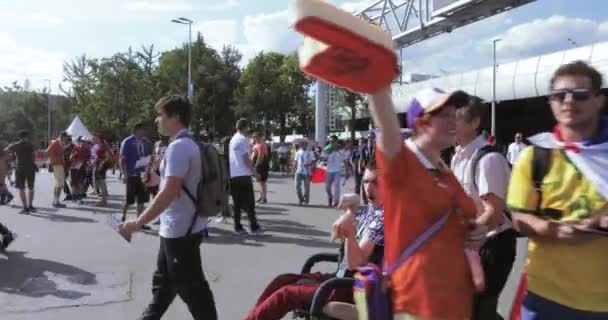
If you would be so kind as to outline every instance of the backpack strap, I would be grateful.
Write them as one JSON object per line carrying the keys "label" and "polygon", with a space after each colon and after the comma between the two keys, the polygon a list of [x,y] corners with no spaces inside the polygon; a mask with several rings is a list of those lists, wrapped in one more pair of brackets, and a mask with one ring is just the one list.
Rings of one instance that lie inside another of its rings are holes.
{"label": "backpack strap", "polygon": [[411,244],[407,246],[399,257],[394,264],[389,267],[385,270],[385,274],[389,276],[393,273],[402,265],[408,260],[411,255],[423,245],[431,238],[442,229],[442,227],[445,225],[453,210],[452,208],[445,213],[434,223],[416,238]]}
{"label": "backpack strap", "polygon": [[533,150],[532,173],[532,178],[534,185],[534,189],[538,196],[536,207],[537,213],[541,213],[542,191],[542,186],[544,178],[548,172],[550,164],[551,149],[544,148],[534,145]]}
{"label": "backpack strap", "polygon": [[[191,201],[193,202],[195,209],[198,207],[198,202],[196,198],[187,188],[182,182],[182,189],[186,194]],[[187,231],[186,236],[187,236],[191,235],[193,227],[196,222],[198,216],[198,212],[195,211],[190,225]],[[192,136],[189,134],[182,134],[175,139],[176,140],[184,138],[190,139],[194,142],[197,143],[196,139]],[[203,161],[203,159],[200,160]]]}
{"label": "backpack strap", "polygon": [[502,154],[501,150],[498,147],[490,145],[487,145],[477,150],[471,164],[471,180],[476,190],[478,190],[478,187],[476,179],[476,172],[479,165],[479,163],[483,157],[489,154],[495,153],[499,153]]}
{"label": "backpack strap", "polygon": [[[194,204],[195,208],[197,208],[198,204],[197,200],[196,199],[186,187],[183,183],[182,185],[182,189]],[[186,234],[186,236],[189,236],[191,233],[195,223],[198,216],[198,212],[194,212],[191,224],[190,225]]]}

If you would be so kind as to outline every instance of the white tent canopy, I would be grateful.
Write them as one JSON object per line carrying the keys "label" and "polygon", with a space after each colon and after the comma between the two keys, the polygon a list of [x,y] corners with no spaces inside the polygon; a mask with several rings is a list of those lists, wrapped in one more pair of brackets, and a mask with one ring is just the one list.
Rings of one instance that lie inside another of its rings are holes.
{"label": "white tent canopy", "polygon": [[67,133],[74,138],[81,137],[85,139],[90,140],[92,137],[92,135],[78,116],[75,116],[75,117],[70,125],[66,130]]}

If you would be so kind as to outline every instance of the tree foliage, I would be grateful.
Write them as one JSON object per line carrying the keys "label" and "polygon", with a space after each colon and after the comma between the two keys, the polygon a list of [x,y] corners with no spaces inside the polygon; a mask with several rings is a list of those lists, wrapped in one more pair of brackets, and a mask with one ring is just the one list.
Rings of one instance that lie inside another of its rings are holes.
{"label": "tree foliage", "polygon": [[[192,67],[192,81],[194,86],[192,131],[196,133],[206,129],[220,136],[232,134],[236,117],[245,117],[273,132],[284,137],[289,127],[304,133],[311,133],[313,117],[309,88],[313,81],[300,71],[296,56],[271,52],[258,54],[242,70],[241,65],[243,56],[235,47],[227,46],[218,51],[207,45],[202,35],[198,34],[191,47]],[[184,45],[168,51],[158,52],[154,45],[143,46],[137,50],[131,48],[108,57],[94,58],[84,54],[64,62],[64,82],[61,86],[63,96],[56,97],[58,106],[54,116],[57,129],[65,129],[75,114],[79,115],[90,131],[111,133],[114,139],[120,139],[127,135],[135,123],[144,122],[153,130],[156,116],[155,103],[162,96],[174,94],[186,95],[188,83],[188,45]],[[16,83],[0,90],[0,106],[6,110],[0,118],[1,136],[14,136],[19,129],[35,129],[37,139],[46,136],[46,99],[44,94],[27,91]]]}
{"label": "tree foliage", "polygon": [[307,118],[310,118],[309,91],[312,80],[300,71],[295,55],[286,56],[282,54],[271,52],[267,53],[261,52],[247,65],[240,80],[240,84],[236,94],[237,102],[236,110],[239,115],[245,114],[252,115],[258,124],[264,126],[267,132],[271,131],[279,135],[282,141],[286,134],[286,129],[288,125],[307,127]]}

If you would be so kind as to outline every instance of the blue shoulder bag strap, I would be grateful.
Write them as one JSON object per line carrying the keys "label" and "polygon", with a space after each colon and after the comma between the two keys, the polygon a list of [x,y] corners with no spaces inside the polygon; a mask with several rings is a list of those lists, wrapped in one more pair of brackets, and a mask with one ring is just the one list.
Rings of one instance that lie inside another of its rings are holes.
{"label": "blue shoulder bag strap", "polygon": [[445,224],[452,213],[453,209],[450,209],[444,214],[440,217],[441,218],[428,228],[414,240],[411,244],[407,246],[399,257],[391,266],[386,269],[384,273],[386,276],[390,276],[392,274],[412,256],[412,254],[428,241],[431,238],[437,233],[438,233]]}

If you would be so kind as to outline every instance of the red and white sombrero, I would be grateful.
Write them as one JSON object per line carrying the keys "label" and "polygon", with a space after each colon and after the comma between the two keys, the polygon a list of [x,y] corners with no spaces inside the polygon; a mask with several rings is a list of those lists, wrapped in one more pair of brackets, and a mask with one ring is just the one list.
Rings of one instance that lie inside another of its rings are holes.
{"label": "red and white sombrero", "polygon": [[376,26],[368,23],[364,20],[321,0],[296,0],[293,12],[294,26],[295,30],[305,35],[304,44],[299,48],[300,67],[306,74],[351,91],[366,93],[373,93],[389,85],[399,75],[399,69],[397,56],[393,49],[393,42],[391,36]]}

